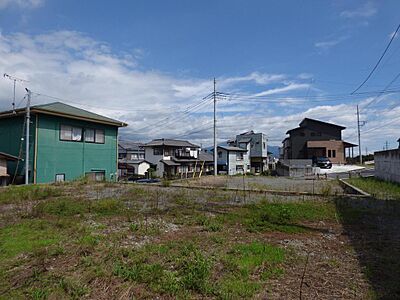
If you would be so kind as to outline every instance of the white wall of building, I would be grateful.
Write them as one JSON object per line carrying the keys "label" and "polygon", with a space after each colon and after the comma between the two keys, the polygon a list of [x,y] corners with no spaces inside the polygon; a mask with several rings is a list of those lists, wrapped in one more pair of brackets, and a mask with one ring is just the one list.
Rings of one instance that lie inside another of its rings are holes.
{"label": "white wall of building", "polygon": [[375,177],[383,180],[400,183],[400,149],[396,149],[392,150],[374,152],[375,172]]}

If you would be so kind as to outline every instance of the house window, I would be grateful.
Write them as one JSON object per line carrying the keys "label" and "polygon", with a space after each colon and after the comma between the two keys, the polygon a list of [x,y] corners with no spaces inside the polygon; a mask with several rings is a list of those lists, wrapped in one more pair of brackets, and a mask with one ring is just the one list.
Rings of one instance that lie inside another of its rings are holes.
{"label": "house window", "polygon": [[146,156],[142,153],[139,153],[139,159],[144,159],[145,157]]}
{"label": "house window", "polygon": [[267,143],[263,142],[263,149],[266,149],[266,144]]}
{"label": "house window", "polygon": [[336,156],[336,150],[332,150],[332,157],[335,158]]}
{"label": "house window", "polygon": [[332,157],[331,154],[332,156],[331,151],[332,150],[328,150],[328,156],[329,158]]}
{"label": "house window", "polygon": [[238,153],[237,154],[237,160],[243,160],[244,155],[243,154],[242,152]]}
{"label": "house window", "polygon": [[96,129],[95,132],[95,143],[105,143],[105,139],[104,130]]}
{"label": "house window", "polygon": [[65,174],[56,174],[55,177],[55,182],[64,182],[65,180]]}
{"label": "house window", "polygon": [[164,155],[167,156],[171,156],[173,151],[172,150],[172,149],[167,148],[166,150],[165,148]]}
{"label": "house window", "polygon": [[161,148],[154,148],[153,150],[153,154],[156,155],[163,155],[163,152]]}
{"label": "house window", "polygon": [[138,154],[134,154],[136,153],[132,154],[131,155],[131,160],[135,160],[138,159]]}
{"label": "house window", "polygon": [[95,130],[93,129],[85,129],[85,134],[84,139],[85,137],[85,142],[95,142]]}
{"label": "house window", "polygon": [[218,154],[218,158],[222,158],[222,151],[219,151]]}
{"label": "house window", "polygon": [[60,140],[69,141],[82,141],[82,128],[65,125],[61,125],[60,134]]}
{"label": "house window", "polygon": [[105,171],[94,171],[92,172],[88,172],[85,174],[88,178],[89,180],[94,181],[104,181],[105,179]]}

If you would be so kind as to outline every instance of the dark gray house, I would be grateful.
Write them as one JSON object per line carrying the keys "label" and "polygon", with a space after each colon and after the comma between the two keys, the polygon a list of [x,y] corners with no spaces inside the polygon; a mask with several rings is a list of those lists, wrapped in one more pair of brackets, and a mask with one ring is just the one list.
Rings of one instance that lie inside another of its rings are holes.
{"label": "dark gray house", "polygon": [[310,159],[314,157],[319,157],[324,156],[329,158],[331,162],[341,164],[346,162],[346,149],[351,149],[357,145],[343,141],[342,138],[342,131],[346,128],[342,126],[313,119],[305,118],[300,122],[299,127],[287,131],[288,136],[283,140],[283,144],[281,158],[286,159]]}

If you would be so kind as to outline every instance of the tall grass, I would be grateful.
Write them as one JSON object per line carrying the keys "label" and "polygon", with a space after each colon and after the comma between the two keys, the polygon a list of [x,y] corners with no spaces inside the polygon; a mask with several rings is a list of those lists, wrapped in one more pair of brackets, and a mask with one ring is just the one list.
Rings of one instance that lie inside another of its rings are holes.
{"label": "tall grass", "polygon": [[381,180],[371,177],[365,178],[360,177],[356,178],[352,178],[345,180],[355,186],[377,198],[385,200],[388,199],[393,199],[400,200],[400,184],[385,181]]}
{"label": "tall grass", "polygon": [[4,188],[0,189],[0,203],[5,204],[13,203],[22,201],[31,200],[40,200],[63,195],[62,194],[62,190],[59,188],[46,185],[25,185],[23,186],[11,186]]}

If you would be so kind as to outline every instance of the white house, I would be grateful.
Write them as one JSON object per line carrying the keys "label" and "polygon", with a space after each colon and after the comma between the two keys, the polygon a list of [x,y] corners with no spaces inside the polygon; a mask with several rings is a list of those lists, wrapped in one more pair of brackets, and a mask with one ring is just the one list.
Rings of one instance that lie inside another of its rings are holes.
{"label": "white house", "polygon": [[250,147],[249,143],[242,143],[241,147],[231,146],[217,146],[217,155],[218,173],[221,174],[233,175],[240,174],[244,174],[249,173],[251,169],[249,155],[249,147]]}

